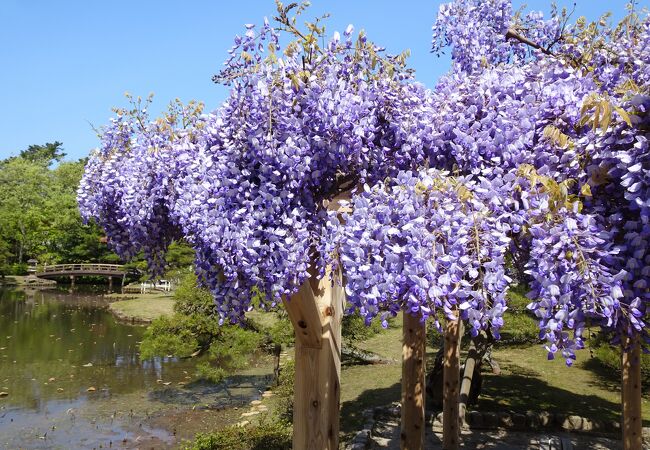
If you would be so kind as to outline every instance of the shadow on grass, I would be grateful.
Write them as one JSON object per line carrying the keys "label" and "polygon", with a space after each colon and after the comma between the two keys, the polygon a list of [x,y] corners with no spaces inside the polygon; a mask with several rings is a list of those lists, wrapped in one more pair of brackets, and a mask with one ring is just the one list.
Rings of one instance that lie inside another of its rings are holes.
{"label": "shadow on grass", "polygon": [[620,419],[620,404],[609,401],[595,395],[583,395],[550,385],[543,380],[539,379],[537,372],[517,365],[508,365],[506,369],[515,373],[498,375],[484,374],[482,390],[477,409],[484,411],[499,411],[508,410],[524,413],[529,410],[534,411],[545,411],[570,415],[577,415],[596,420],[605,420],[616,421]]}
{"label": "shadow on grass", "polygon": [[613,368],[605,365],[596,358],[589,358],[583,362],[582,367],[586,370],[590,371],[597,376],[597,381],[593,384],[599,388],[611,391],[620,391],[621,385],[621,376],[620,371],[616,370]]}
{"label": "shadow on grass", "polygon": [[363,416],[364,410],[380,406],[385,406],[393,402],[400,400],[401,392],[401,383],[396,383],[386,388],[369,389],[361,393],[355,400],[347,401],[342,404],[340,416],[340,428],[343,433],[351,433],[359,431],[365,420]]}

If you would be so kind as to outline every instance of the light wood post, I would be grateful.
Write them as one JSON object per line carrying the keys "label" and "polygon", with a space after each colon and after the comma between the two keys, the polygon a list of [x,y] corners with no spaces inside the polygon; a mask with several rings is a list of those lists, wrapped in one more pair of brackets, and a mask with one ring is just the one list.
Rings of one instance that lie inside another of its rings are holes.
{"label": "light wood post", "polygon": [[414,316],[407,312],[403,312],[402,384],[401,405],[401,426],[400,441],[402,450],[424,450],[425,424],[425,376],[426,334],[426,323],[421,321],[420,317]]}
{"label": "light wood post", "polygon": [[297,294],[293,295],[289,301],[284,302],[296,334],[295,353],[295,373],[293,419],[293,450],[338,450],[340,388],[341,322],[345,299],[340,274],[331,282],[328,274],[320,281],[313,278],[303,284]]}
{"label": "light wood post", "polygon": [[460,443],[459,397],[460,375],[460,350],[461,328],[457,310],[454,311],[455,318],[447,320],[444,333],[444,354],[443,377],[443,450],[455,450],[459,449]]}
{"label": "light wood post", "polygon": [[630,338],[625,336],[622,343],[625,350],[622,353],[622,384],[621,388],[622,406],[622,418],[623,450],[636,450],[642,448],[642,427],[641,404],[641,375],[640,348],[639,337]]}

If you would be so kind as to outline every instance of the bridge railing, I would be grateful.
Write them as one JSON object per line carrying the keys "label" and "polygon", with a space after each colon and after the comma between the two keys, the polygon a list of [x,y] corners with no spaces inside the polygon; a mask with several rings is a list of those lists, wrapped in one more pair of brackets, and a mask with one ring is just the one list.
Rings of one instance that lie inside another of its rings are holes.
{"label": "bridge railing", "polygon": [[73,272],[71,271],[80,272],[84,271],[91,272],[95,271],[104,272],[113,272],[117,274],[123,274],[127,271],[123,265],[113,264],[83,263],[78,264],[63,264],[47,265],[37,268],[37,272],[44,273],[67,272]]}

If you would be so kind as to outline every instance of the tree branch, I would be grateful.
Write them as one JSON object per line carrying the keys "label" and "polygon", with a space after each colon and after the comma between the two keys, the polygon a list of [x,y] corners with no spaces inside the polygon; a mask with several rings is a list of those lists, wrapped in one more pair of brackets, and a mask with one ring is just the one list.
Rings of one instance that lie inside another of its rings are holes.
{"label": "tree branch", "polygon": [[553,56],[555,55],[549,50],[530,40],[524,36],[520,34],[514,29],[510,28],[506,34],[506,39],[513,39],[536,49],[541,50],[545,54]]}

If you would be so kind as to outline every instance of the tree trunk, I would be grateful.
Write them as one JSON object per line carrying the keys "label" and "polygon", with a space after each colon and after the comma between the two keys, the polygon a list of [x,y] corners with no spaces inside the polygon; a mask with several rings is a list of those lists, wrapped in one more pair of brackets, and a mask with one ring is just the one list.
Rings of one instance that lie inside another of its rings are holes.
{"label": "tree trunk", "polygon": [[455,318],[446,320],[444,340],[445,350],[443,376],[443,449],[448,450],[459,450],[460,441],[459,400],[460,357],[461,323],[458,316],[458,310],[454,311]]}
{"label": "tree trunk", "polygon": [[343,345],[341,353],[342,357],[342,365],[359,364],[369,364],[373,365],[378,364],[388,364],[395,361],[386,359],[375,353],[368,351],[349,345]]}
{"label": "tree trunk", "polygon": [[641,376],[640,345],[638,336],[631,338],[626,335],[623,339],[622,365],[622,384],[621,388],[622,400],[622,418],[623,450],[636,450],[642,448],[642,427],[641,404]]}
{"label": "tree trunk", "polygon": [[295,331],[296,338],[295,349],[295,372],[293,422],[293,449],[337,450],[339,429],[341,322],[345,296],[343,288],[337,284],[341,280],[340,273],[333,284],[329,279],[329,273],[320,281],[313,279],[305,281],[297,294],[284,302]]}
{"label": "tree trunk", "polygon": [[[480,373],[483,360],[485,356],[492,346],[492,341],[481,333],[471,340],[467,357],[465,363],[461,382],[459,406],[459,414],[461,422],[465,424],[465,419],[467,406],[477,401],[481,388],[482,382],[480,378]],[[490,363],[494,369],[493,360]]]}
{"label": "tree trunk", "polygon": [[425,423],[425,364],[426,342],[426,323],[421,321],[421,317],[416,317],[404,311],[403,316],[402,389],[401,401],[401,426],[400,441],[402,450],[420,450],[424,448]]}
{"label": "tree trunk", "polygon": [[21,264],[23,263],[24,255],[24,249],[26,237],[26,234],[25,229],[23,224],[21,222],[20,227],[20,237],[19,248],[18,263]]}

